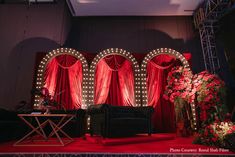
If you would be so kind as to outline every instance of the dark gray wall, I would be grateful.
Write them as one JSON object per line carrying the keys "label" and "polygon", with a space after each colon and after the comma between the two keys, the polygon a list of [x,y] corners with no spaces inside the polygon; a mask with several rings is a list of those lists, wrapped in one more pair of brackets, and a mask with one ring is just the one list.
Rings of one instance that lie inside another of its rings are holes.
{"label": "dark gray wall", "polygon": [[72,47],[78,50],[82,50],[88,52],[96,53],[108,48],[122,48],[135,53],[147,53],[155,49],[165,47],[174,49],[180,52],[191,52],[193,56],[193,70],[196,72],[200,71],[204,68],[202,59],[202,55],[201,51],[200,42],[197,30],[194,30],[191,16],[181,16],[169,17],[165,16],[157,17],[112,17],[106,16],[108,17],[78,17],[73,19],[72,26],[68,39],[66,42],[66,47]]}
{"label": "dark gray wall", "polygon": [[4,4],[0,5],[0,76],[0,108],[14,109],[15,105],[22,100],[30,101],[30,91],[32,87],[35,59],[35,54],[38,52],[46,52],[63,45],[70,28],[70,15],[64,0],[62,0],[55,4],[31,4],[30,6],[25,4]]}
{"label": "dark gray wall", "polygon": [[193,30],[192,17],[187,16],[183,17],[109,17],[75,17],[71,18],[69,11],[64,1],[62,0],[55,4],[40,4],[27,6],[19,4],[17,5],[0,5],[0,82],[0,107],[10,109],[14,109],[18,102],[22,100],[30,101],[34,70],[36,52],[47,52],[62,45],[74,48],[82,52],[97,53],[105,49],[115,47],[122,48],[134,53],[147,53],[154,49],[163,47],[172,48],[180,52],[188,51],[192,53],[193,57],[192,61],[193,69],[196,72],[203,70],[203,64],[200,43],[198,36],[198,32]]}
{"label": "dark gray wall", "polygon": [[227,88],[227,99],[226,99],[229,110],[230,111],[232,111],[235,106],[235,97],[234,99],[235,91],[235,61],[234,63],[235,57],[235,46],[234,42],[235,30],[235,8],[234,8],[230,10],[219,20],[220,29],[216,32],[217,46],[218,52],[220,53],[221,71],[221,75],[226,82]]}
{"label": "dark gray wall", "polygon": [[[71,33],[66,44],[75,48],[87,50],[89,52],[98,52],[106,48],[113,47],[121,47],[133,52],[145,53],[150,51],[155,48],[169,46],[169,45],[179,49],[186,49],[185,43],[192,39],[194,36],[192,25],[192,21],[191,17],[78,17],[73,19],[73,24]],[[169,43],[170,40],[175,42],[173,43]]]}

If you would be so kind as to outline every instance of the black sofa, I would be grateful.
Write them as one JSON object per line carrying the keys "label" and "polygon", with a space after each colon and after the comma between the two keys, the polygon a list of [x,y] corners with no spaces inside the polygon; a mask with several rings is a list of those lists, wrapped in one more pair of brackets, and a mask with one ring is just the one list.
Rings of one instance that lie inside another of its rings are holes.
{"label": "black sofa", "polygon": [[[31,131],[31,129],[16,115],[19,113],[30,113],[35,112],[35,110],[31,110],[18,112],[14,111],[9,111],[4,109],[0,109],[0,142],[7,142],[5,141],[15,140],[19,139],[24,136],[27,132]],[[79,110],[70,110],[66,111],[60,110],[52,110],[51,113],[69,113],[76,114],[76,117],[63,127],[62,129],[72,137],[80,137],[85,135],[86,129],[86,111],[82,109],[77,109]],[[45,132],[50,132],[51,128],[47,127]],[[33,124],[34,126],[34,122],[32,122]],[[52,119],[55,120],[56,122],[56,119]]]}
{"label": "black sofa", "polygon": [[152,126],[151,119],[153,111],[153,108],[149,106],[147,107],[141,107],[119,106],[115,106],[107,104],[102,104],[100,105],[92,105],[88,107],[87,113],[90,117],[90,132],[91,136],[96,135],[100,135],[103,137],[117,137],[132,136],[136,134],[146,133],[151,136],[152,130]]}

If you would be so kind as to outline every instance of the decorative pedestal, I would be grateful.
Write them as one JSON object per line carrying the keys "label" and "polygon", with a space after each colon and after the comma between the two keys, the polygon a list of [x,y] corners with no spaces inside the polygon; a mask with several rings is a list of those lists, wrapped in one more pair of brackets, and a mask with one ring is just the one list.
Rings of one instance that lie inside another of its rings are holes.
{"label": "decorative pedestal", "polygon": [[[19,118],[21,118],[31,129],[32,130],[14,144],[14,146],[64,146],[74,141],[69,135],[62,130],[62,129],[68,122],[72,120],[75,116],[74,114],[18,114]],[[51,131],[47,135],[45,127],[47,126],[51,127]],[[58,120],[56,122],[55,118],[56,119]]]}

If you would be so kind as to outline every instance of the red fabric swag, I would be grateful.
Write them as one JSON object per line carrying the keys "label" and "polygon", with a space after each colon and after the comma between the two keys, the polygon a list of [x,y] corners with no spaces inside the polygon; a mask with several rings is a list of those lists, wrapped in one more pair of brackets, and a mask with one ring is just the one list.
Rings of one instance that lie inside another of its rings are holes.
{"label": "red fabric swag", "polygon": [[124,57],[123,57],[119,55],[110,55],[100,60],[96,67],[95,78],[95,87],[94,103],[97,104],[106,103],[118,106],[133,106],[135,101],[134,98],[134,75],[132,65],[132,63]]}
{"label": "red fabric swag", "polygon": [[82,102],[82,66],[81,62],[74,57],[70,55],[61,55],[54,58],[47,64],[44,77],[45,83],[44,87],[48,89],[50,93],[59,104],[66,109],[74,109],[81,108]]}
{"label": "red fabric swag", "polygon": [[168,73],[175,64],[177,61],[174,57],[166,54],[162,54],[155,57],[147,63],[147,89],[148,105],[154,107],[153,121],[154,129],[158,132],[174,132],[175,130],[175,116],[174,105],[173,105],[168,101],[163,98],[164,91],[165,87],[167,84],[167,79]]}

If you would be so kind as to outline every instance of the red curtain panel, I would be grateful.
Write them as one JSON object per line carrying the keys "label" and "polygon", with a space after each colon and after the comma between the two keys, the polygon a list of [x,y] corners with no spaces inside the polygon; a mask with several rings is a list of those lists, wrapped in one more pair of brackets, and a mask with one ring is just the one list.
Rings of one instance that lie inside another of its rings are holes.
{"label": "red curtain panel", "polygon": [[175,64],[176,64],[177,60],[172,56],[166,54],[162,54],[155,57],[147,63],[147,89],[148,105],[154,107],[154,111],[153,118],[154,129],[158,132],[174,132],[175,130],[175,116],[174,105],[172,104],[168,101],[163,98],[164,89],[167,84],[167,79],[168,73]]}
{"label": "red curtain panel", "polygon": [[82,65],[80,61],[76,58],[70,55],[61,55],[56,57],[55,57],[47,64],[44,77],[45,84],[44,87],[48,89],[50,93],[53,97],[59,104],[59,106],[61,106],[65,108],[66,109],[76,109],[81,108],[82,102]]}
{"label": "red curtain panel", "polygon": [[133,106],[135,101],[134,96],[134,75],[132,65],[132,63],[124,57],[120,55],[109,55],[99,61],[96,67],[95,78],[95,82],[94,89],[95,87],[94,103],[97,104],[106,103],[118,106]]}

